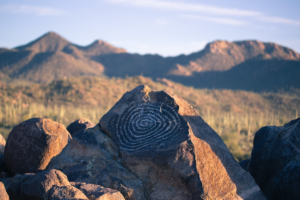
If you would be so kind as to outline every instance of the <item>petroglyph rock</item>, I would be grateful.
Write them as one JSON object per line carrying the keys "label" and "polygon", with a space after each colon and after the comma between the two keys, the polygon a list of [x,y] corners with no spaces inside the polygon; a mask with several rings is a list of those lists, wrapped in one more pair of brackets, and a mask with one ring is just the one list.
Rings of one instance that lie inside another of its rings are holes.
{"label": "petroglyph rock", "polygon": [[67,175],[69,180],[73,182],[82,182],[99,185],[120,191],[126,199],[135,200],[147,200],[142,183],[137,176],[125,168],[118,162],[119,158],[119,151],[118,147],[112,139],[102,132],[99,125],[96,125],[95,127],[87,129],[82,132],[78,132],[73,135],[73,138],[64,150],[56,157],[52,159],[47,168],[48,169],[60,169],[63,173]]}
{"label": "petroglyph rock", "polygon": [[6,147],[5,145],[4,159],[6,168],[13,176],[17,173],[21,174],[28,173],[35,173],[39,170],[44,170],[52,158],[53,157],[59,154],[66,145],[71,138],[70,134],[68,132],[62,124],[53,121],[49,119],[39,118],[33,118],[28,120],[21,123],[12,129],[8,137]]}
{"label": "petroglyph rock", "polygon": [[95,126],[95,124],[90,121],[89,120],[84,118],[81,118],[77,120],[70,124],[67,128],[67,129],[71,135],[72,135],[77,132],[83,130],[87,130],[85,129],[91,128]]}
{"label": "petroglyph rock", "polygon": [[261,128],[255,135],[253,149],[248,166],[250,173],[254,178],[267,198],[267,199],[278,200],[282,200],[286,199],[293,200],[299,199],[300,195],[300,122],[300,118],[292,121],[282,127],[270,126]]}
{"label": "petroglyph rock", "polygon": [[235,160],[220,137],[207,125],[199,115],[187,102],[176,96],[172,96],[164,92],[158,91],[153,91],[147,86],[139,86],[133,90],[124,94],[122,98],[117,102],[109,112],[104,115],[100,121],[100,126],[119,146],[121,157],[121,163],[142,180],[150,199],[176,199],[180,200],[201,199],[266,199],[252,177],[240,167],[239,163]]}

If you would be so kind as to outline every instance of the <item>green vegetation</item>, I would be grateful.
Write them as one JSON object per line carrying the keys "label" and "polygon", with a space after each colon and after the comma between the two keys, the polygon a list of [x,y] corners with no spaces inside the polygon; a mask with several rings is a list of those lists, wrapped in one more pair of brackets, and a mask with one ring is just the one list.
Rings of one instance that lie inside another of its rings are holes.
{"label": "green vegetation", "polygon": [[200,114],[204,119],[222,138],[237,160],[242,160],[250,157],[253,139],[255,133],[261,126],[272,125],[281,126],[293,119],[298,117],[300,109],[300,95],[292,94],[287,94],[265,93],[261,94],[250,92],[241,91],[197,89],[166,80],[159,80],[155,82],[148,78],[141,76],[136,77],[129,77],[124,79],[114,78],[84,77],[67,79],[55,81],[45,85],[27,82],[9,83],[0,83],[0,132],[6,138],[13,127],[23,121],[35,117],[46,117],[62,123],[66,126],[72,122],[79,118],[87,118],[96,123],[100,120],[101,116],[107,112],[121,97],[124,93],[131,90],[137,86],[142,84],[146,84],[151,88],[155,90],[163,90],[181,97],[189,102]]}

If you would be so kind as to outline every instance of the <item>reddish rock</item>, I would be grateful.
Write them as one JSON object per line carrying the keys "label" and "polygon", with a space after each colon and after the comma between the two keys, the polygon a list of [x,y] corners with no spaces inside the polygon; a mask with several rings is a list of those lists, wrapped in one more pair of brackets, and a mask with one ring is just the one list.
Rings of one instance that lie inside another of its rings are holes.
{"label": "reddish rock", "polygon": [[25,181],[30,177],[34,176],[34,174],[23,174],[25,175],[16,174],[14,177],[10,178],[8,178],[8,180],[3,181],[5,185],[6,190],[9,196],[10,200],[19,200],[20,198],[20,192],[21,184]]}
{"label": "reddish rock", "polygon": [[6,168],[13,176],[17,173],[21,174],[28,173],[35,173],[40,170],[44,170],[52,158],[53,157],[59,154],[66,145],[71,138],[70,134],[68,132],[62,124],[55,122],[49,119],[41,118],[33,118],[28,120],[21,123],[12,129],[7,140],[7,143],[5,147],[4,159]]}
{"label": "reddish rock", "polygon": [[4,184],[1,182],[0,183],[0,199],[3,200],[9,200],[9,197],[6,191]]}
{"label": "reddish rock", "polygon": [[6,142],[3,136],[2,135],[1,133],[0,135],[0,154],[3,154],[4,152],[5,147],[6,143]]}
{"label": "reddish rock", "polygon": [[77,120],[70,124],[67,128],[67,129],[71,135],[72,135],[77,132],[80,131],[85,130],[89,128],[91,128],[95,126],[95,124],[90,121],[89,120],[84,118],[81,118]]}
{"label": "reddish rock", "polygon": [[178,97],[161,91],[153,91],[147,86],[139,86],[133,90],[124,94],[122,98],[115,104],[109,112],[104,115],[100,121],[100,125],[103,131],[111,137],[116,142],[119,147],[121,155],[121,163],[132,172],[136,174],[143,183],[150,198],[154,200],[165,199],[179,200],[204,199],[266,199],[252,177],[240,167],[239,163],[235,160],[218,134],[205,123],[196,110],[185,101]]}
{"label": "reddish rock", "polygon": [[83,192],[76,188],[71,185],[67,185],[69,186],[53,186],[49,194],[49,200],[89,200],[85,195]]}
{"label": "reddish rock", "polygon": [[70,183],[79,189],[91,200],[125,200],[123,196],[119,191],[108,188],[105,188],[99,185],[90,184],[82,183]]}
{"label": "reddish rock", "polygon": [[57,170],[48,170],[38,173],[34,176],[29,177],[28,179],[21,184],[20,193],[20,194],[21,199],[25,199],[44,200],[48,200],[49,193],[53,186],[66,186],[70,185],[70,184],[66,176],[61,171]]}

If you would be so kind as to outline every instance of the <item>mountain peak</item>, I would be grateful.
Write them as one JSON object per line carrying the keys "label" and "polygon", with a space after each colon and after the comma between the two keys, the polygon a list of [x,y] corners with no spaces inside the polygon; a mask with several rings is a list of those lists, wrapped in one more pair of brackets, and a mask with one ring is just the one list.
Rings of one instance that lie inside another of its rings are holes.
{"label": "mountain peak", "polygon": [[114,46],[104,41],[100,40],[95,40],[93,43],[85,47],[80,47],[80,49],[86,53],[88,55],[93,56],[105,54],[120,53],[126,53],[126,50],[121,48],[114,47]]}
{"label": "mountain peak", "polygon": [[29,50],[39,52],[48,52],[59,51],[63,49],[66,46],[70,44],[68,41],[56,33],[51,31],[43,35],[37,39],[27,44],[22,46],[16,47],[16,49],[21,50]]}

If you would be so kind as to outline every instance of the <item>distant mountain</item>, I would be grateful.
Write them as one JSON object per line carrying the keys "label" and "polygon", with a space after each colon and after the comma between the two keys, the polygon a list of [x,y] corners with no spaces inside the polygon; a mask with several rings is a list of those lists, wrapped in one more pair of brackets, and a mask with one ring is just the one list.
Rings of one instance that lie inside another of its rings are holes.
{"label": "distant mountain", "polygon": [[221,41],[215,41],[206,45],[203,50],[187,55],[181,55],[174,57],[164,57],[157,55],[143,55],[127,53],[124,49],[115,47],[101,40],[97,40],[91,44],[85,47],[73,44],[55,33],[49,32],[41,37],[25,45],[17,47],[13,49],[0,49],[0,75],[3,79],[16,78],[21,78],[41,83],[45,83],[66,77],[75,77],[84,75],[93,76],[113,76],[120,77],[142,75],[153,78],[167,78],[188,85],[204,88],[214,88],[241,89],[259,91],[272,91],[294,87],[300,88],[298,75],[300,67],[300,55],[296,52],[286,47],[273,43],[267,43],[251,40],[235,42]]}

